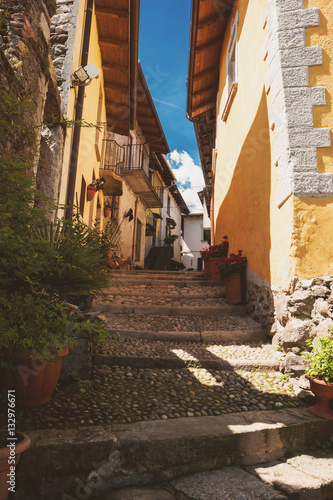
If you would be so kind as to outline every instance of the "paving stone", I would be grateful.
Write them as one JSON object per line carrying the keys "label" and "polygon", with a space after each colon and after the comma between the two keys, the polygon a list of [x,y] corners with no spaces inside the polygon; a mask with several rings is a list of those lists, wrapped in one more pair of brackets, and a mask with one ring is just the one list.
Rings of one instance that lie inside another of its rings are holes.
{"label": "paving stone", "polygon": [[296,500],[325,500],[326,494],[322,486],[322,481],[299,470],[286,463],[272,462],[274,463],[256,466],[252,468],[247,468],[248,471],[251,471],[266,483],[277,489],[283,493],[289,498]]}
{"label": "paving stone", "polygon": [[177,492],[185,493],[187,499],[194,500],[286,500],[287,497],[277,492],[272,488],[239,468],[233,467],[229,467],[221,470],[192,475],[172,482],[172,485]]}

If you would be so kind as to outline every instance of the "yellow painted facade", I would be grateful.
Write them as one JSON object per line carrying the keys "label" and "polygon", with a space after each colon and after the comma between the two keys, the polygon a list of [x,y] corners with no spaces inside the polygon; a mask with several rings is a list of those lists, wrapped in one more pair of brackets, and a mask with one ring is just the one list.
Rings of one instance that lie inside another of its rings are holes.
{"label": "yellow painted facade", "polygon": [[[302,279],[333,274],[333,197],[316,197],[299,198],[291,196],[278,208],[276,196],[279,180],[279,171],[272,159],[272,151],[276,135],[269,125],[269,115],[271,104],[270,94],[265,92],[265,80],[268,62],[264,58],[264,44],[268,33],[263,28],[263,16],[266,0],[237,0],[230,18],[221,53],[216,138],[217,153],[214,192],[214,217],[215,243],[221,242],[224,235],[228,235],[232,252],[242,249],[247,256],[250,270],[256,275],[278,289],[288,289],[291,280],[296,276]],[[310,86],[326,86],[327,106],[314,106],[314,117],[315,127],[328,127],[333,131],[333,110],[332,106],[333,88],[333,11],[325,0],[306,0],[306,7],[320,7],[321,27],[306,29],[307,46],[321,45],[324,50],[324,65],[310,67]],[[238,87],[226,121],[221,119],[227,102],[227,86],[226,61],[231,26],[238,10],[239,16],[237,60],[237,77]],[[319,172],[333,173],[332,148],[318,148]]]}
{"label": "yellow painted facade", "polygon": [[[97,125],[99,123],[103,124],[100,131],[93,127],[81,127],[80,142],[76,176],[74,204],[80,204],[81,187],[83,178],[87,186],[95,179],[99,177],[99,169],[102,165],[98,157],[99,151],[101,161],[103,157],[103,142],[106,117],[102,64],[97,31],[96,16],[93,14],[88,57],[88,63],[94,63],[101,71],[99,77],[93,79],[85,89],[85,95],[83,107],[83,121],[89,124]],[[91,202],[85,198],[83,217],[84,222],[91,226],[96,219],[101,229],[104,223],[103,212],[103,192],[98,192]],[[73,127],[68,127],[64,148],[63,172],[60,196],[60,204],[66,204],[68,173],[68,167],[70,163]],[[85,1],[81,0],[79,6],[72,66],[72,73],[80,65]],[[71,88],[69,92],[66,115],[69,120],[75,120],[75,105],[78,89]]]}

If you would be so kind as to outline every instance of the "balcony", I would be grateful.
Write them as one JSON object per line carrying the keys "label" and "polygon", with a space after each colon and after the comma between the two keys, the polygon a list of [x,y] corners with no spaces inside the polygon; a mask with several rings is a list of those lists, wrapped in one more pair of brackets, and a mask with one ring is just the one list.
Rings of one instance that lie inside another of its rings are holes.
{"label": "balcony", "polygon": [[109,196],[121,196],[123,193],[123,180],[120,174],[121,173],[121,169],[124,163],[125,153],[125,147],[119,145],[116,141],[112,140],[106,140],[104,168],[100,170],[100,177],[103,177],[105,180],[104,195]]}
{"label": "balcony", "polygon": [[108,141],[106,146],[105,167],[106,170],[112,170],[116,175],[120,175],[128,183],[132,190],[141,200],[147,208],[159,208],[163,206],[162,197],[163,199],[163,188],[160,186],[153,186],[149,179],[149,168],[150,160],[149,155],[144,144],[131,145],[125,146],[119,146],[114,140]]}

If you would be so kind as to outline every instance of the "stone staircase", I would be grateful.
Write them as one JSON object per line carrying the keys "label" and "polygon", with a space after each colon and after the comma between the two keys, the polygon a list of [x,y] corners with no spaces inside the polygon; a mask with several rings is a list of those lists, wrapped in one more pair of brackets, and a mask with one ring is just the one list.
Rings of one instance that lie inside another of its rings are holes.
{"label": "stone staircase", "polygon": [[241,305],[230,305],[226,303],[224,286],[219,282],[213,282],[204,277],[203,273],[194,272],[120,271],[112,273],[112,286],[104,291],[94,303],[94,308],[106,316],[108,327],[118,334],[123,338],[165,340],[212,341],[223,342],[228,341],[241,342],[264,341],[266,337],[265,333],[259,324],[246,317],[245,308]]}
{"label": "stone staircase", "polygon": [[[48,429],[29,432],[33,445],[21,456],[18,484],[26,478],[26,488],[17,494],[17,500],[64,500],[82,498],[107,500],[333,500],[333,454],[311,451],[315,444],[333,442],[333,420],[322,420],[309,414],[303,404],[295,396],[287,380],[279,371],[281,354],[266,341],[265,333],[258,324],[247,317],[243,306],[231,306],[226,303],[223,284],[209,281],[199,272],[114,271],[111,285],[94,302],[94,314],[100,313],[105,317],[109,330],[120,335],[117,344],[112,340],[95,354],[92,378],[75,394],[63,388],[62,400],[69,396],[69,404],[80,416],[81,426],[51,428],[49,423],[58,408],[57,398],[36,417],[46,420]],[[71,419],[65,407],[61,413],[66,421]],[[23,415],[17,413],[17,419],[22,421]]]}

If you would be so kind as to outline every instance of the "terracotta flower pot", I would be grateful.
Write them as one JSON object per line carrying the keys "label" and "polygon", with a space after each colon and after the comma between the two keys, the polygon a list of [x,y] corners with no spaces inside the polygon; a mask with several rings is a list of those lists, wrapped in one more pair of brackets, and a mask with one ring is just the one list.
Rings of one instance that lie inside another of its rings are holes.
{"label": "terracotta flower pot", "polygon": [[1,386],[6,389],[15,389],[16,393],[16,404],[23,406],[32,406],[47,403],[51,397],[59,378],[62,360],[62,357],[68,354],[68,347],[63,350],[57,350],[58,357],[50,363],[39,360],[33,361],[29,355],[11,351],[8,355],[8,359],[15,369],[2,369],[0,374],[1,376]]}
{"label": "terracotta flower pot", "polygon": [[326,382],[322,380],[318,379],[313,379],[306,375],[310,382],[310,386],[311,390],[317,398],[317,402],[312,406],[307,409],[309,413],[322,418],[329,419],[333,419],[333,411],[328,404],[331,399],[333,399],[333,382]]}
{"label": "terracotta flower pot", "polygon": [[209,260],[207,259],[208,260],[204,260],[204,276],[206,277],[210,277],[210,269]]}
{"label": "terracotta flower pot", "polygon": [[220,273],[217,268],[217,267],[220,262],[220,258],[211,258],[210,260],[209,258],[210,276],[211,280],[214,281],[221,281],[221,277]]}
{"label": "terracotta flower pot", "polygon": [[225,287],[226,293],[226,299],[227,303],[232,304],[238,304],[242,302],[241,278],[241,277],[239,273],[235,273],[225,277],[224,280]]}
{"label": "terracotta flower pot", "polygon": [[88,186],[87,189],[87,201],[91,201],[94,197],[97,190],[96,188],[92,186]]}
{"label": "terracotta flower pot", "polygon": [[104,217],[108,217],[111,213],[111,208],[109,207],[104,207]]}
{"label": "terracotta flower pot", "polygon": [[[16,432],[17,441],[12,440],[15,444],[15,454],[13,458],[15,461],[15,463],[8,463],[9,456],[11,461],[13,450],[9,447],[4,448],[0,448],[0,500],[6,500],[9,493],[8,489],[11,485],[6,481],[10,481],[10,475],[9,475],[11,466],[16,466],[20,459],[20,454],[30,447],[31,443],[30,437],[22,433]],[[10,444],[10,439],[6,444]]]}

